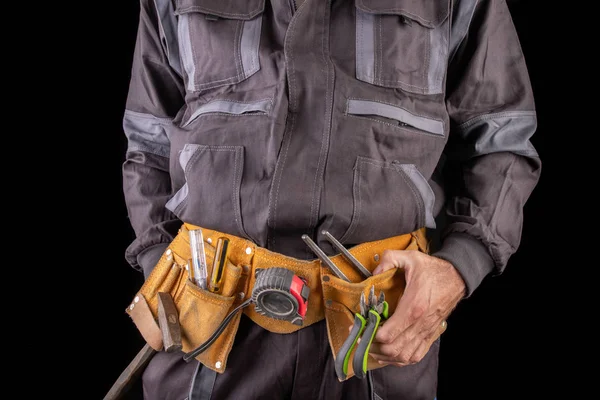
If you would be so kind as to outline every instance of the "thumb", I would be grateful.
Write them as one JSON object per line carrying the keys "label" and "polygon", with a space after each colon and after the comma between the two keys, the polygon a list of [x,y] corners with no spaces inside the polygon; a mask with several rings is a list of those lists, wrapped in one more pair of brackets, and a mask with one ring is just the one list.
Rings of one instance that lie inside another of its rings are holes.
{"label": "thumb", "polygon": [[390,269],[395,268],[403,268],[406,263],[406,259],[405,255],[402,251],[396,250],[387,250],[383,252],[380,262],[377,267],[373,271],[373,275],[380,274]]}

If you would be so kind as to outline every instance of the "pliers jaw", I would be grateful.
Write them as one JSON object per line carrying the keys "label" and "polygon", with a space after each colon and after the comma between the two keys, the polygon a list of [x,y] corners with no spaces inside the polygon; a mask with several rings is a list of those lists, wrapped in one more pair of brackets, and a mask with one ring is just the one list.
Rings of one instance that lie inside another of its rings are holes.
{"label": "pliers jaw", "polygon": [[364,293],[361,293],[360,301],[359,304],[360,314],[364,317],[368,316],[367,315],[368,309],[365,299]]}

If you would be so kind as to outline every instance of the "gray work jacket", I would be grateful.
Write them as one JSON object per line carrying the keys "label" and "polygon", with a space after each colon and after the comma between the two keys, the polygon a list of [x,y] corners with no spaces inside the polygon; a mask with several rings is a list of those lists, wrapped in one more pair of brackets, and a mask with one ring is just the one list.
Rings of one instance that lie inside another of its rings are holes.
{"label": "gray work jacket", "polygon": [[183,221],[247,238],[259,245],[296,258],[315,258],[300,236],[306,233],[331,254],[336,253],[320,233],[325,228],[347,246],[409,232],[425,226],[441,238],[433,254],[450,261],[460,271],[470,295],[486,275],[501,273],[520,243],[524,205],[539,179],[542,164],[530,140],[536,129],[536,109],[524,56],[505,0],[141,0],[141,12],[123,124],[128,146],[122,173],[127,210],[136,238],[126,250],[126,259],[134,268],[150,270]]}

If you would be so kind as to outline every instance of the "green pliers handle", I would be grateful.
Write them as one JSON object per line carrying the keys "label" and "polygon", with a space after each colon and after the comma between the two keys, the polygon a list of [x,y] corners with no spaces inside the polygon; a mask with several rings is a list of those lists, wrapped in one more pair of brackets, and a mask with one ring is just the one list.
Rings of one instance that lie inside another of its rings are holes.
{"label": "green pliers handle", "polygon": [[348,337],[347,337],[339,351],[335,360],[335,367],[336,373],[339,379],[342,380],[346,379],[350,355],[358,339],[362,334],[366,324],[366,320],[360,313],[356,313],[352,329]]}
{"label": "green pliers handle", "polygon": [[360,343],[358,343],[353,360],[353,368],[355,376],[361,379],[365,377],[367,370],[367,363],[369,350],[381,320],[381,315],[371,308],[368,314],[368,320],[364,329]]}

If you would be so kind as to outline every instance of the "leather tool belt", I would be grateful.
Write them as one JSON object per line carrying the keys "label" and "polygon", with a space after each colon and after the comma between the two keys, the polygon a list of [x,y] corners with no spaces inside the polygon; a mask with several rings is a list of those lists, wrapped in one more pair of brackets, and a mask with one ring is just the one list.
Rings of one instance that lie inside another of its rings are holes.
{"label": "leather tool belt", "polygon": [[[283,320],[274,319],[257,313],[252,305],[242,310],[252,321],[271,332],[285,334],[304,328],[325,319],[332,353],[334,358],[347,336],[359,307],[361,293],[367,294],[373,285],[377,293],[384,292],[392,315],[405,286],[404,272],[395,268],[365,279],[341,254],[329,257],[348,278],[350,282],[337,277],[317,259],[311,260],[301,260],[270,251],[242,238],[202,227],[207,263],[210,270],[217,239],[223,236],[230,239],[228,258],[223,272],[222,291],[218,294],[199,288],[188,277],[188,261],[191,256],[188,230],[201,228],[188,224],[183,224],[178,234],[170,244],[126,310],[148,344],[158,351],[162,348],[161,332],[156,321],[158,314],[158,292],[165,292],[171,295],[177,308],[182,336],[182,351],[188,352],[209,338],[228,314],[232,310],[251,296],[257,269],[280,267],[288,269],[304,280],[310,288],[307,311],[302,326]],[[424,228],[414,232],[377,241],[365,242],[347,250],[370,271],[374,270],[383,251],[387,249],[429,251]],[[238,312],[211,346],[195,358],[205,366],[220,373],[226,369],[228,355],[233,344],[241,316]],[[367,369],[374,369],[383,367],[371,358]],[[351,369],[345,379],[354,375]]]}

